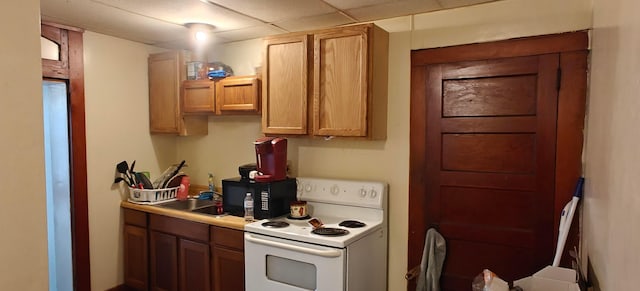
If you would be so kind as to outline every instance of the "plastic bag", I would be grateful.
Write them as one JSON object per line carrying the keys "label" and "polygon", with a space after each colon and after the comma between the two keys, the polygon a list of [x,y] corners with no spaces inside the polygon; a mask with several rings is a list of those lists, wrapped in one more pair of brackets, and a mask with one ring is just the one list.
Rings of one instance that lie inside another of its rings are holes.
{"label": "plastic bag", "polygon": [[489,270],[485,268],[480,274],[476,276],[472,282],[472,291],[505,291],[509,290],[508,284],[504,281],[499,278],[496,274]]}

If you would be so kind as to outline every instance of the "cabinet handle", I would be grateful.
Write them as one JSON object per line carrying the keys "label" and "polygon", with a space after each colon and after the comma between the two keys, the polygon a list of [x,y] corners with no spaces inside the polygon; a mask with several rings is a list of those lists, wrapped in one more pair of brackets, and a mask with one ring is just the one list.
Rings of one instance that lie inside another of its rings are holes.
{"label": "cabinet handle", "polygon": [[245,240],[255,243],[274,247],[293,251],[300,252],[313,255],[325,257],[338,257],[342,255],[341,251],[335,250],[318,250],[284,243],[273,241],[257,238],[248,233],[245,233]]}

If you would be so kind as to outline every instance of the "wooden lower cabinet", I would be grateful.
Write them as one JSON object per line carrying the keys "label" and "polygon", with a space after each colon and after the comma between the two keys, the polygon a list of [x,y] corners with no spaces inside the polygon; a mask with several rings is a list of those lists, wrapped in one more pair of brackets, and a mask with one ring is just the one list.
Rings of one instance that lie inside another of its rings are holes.
{"label": "wooden lower cabinet", "polygon": [[133,225],[124,225],[124,252],[125,258],[124,262],[125,280],[126,285],[135,290],[148,290],[148,266],[149,262],[148,257],[148,233],[146,228]]}
{"label": "wooden lower cabinet", "polygon": [[124,267],[125,285],[128,287],[127,290],[139,290],[144,291],[149,290],[149,238],[147,219],[146,213],[123,208],[124,216],[124,229],[123,233],[124,247]]}
{"label": "wooden lower cabinet", "polygon": [[179,244],[179,264],[180,268],[179,272],[180,290],[188,291],[211,290],[210,263],[210,259],[209,244],[196,242],[184,239],[180,239]]}
{"label": "wooden lower cabinet", "polygon": [[124,235],[125,290],[182,291],[244,291],[244,244],[243,231],[227,228],[209,225],[201,223],[128,209],[124,209],[125,216]]}
{"label": "wooden lower cabinet", "polygon": [[151,290],[158,291],[178,291],[178,260],[177,256],[178,248],[178,242],[176,236],[155,231],[151,231],[150,238],[150,268]]}
{"label": "wooden lower cabinet", "polygon": [[212,265],[212,271],[214,291],[227,291],[244,290],[244,235],[243,231],[220,227],[211,226],[211,249],[213,254]]}

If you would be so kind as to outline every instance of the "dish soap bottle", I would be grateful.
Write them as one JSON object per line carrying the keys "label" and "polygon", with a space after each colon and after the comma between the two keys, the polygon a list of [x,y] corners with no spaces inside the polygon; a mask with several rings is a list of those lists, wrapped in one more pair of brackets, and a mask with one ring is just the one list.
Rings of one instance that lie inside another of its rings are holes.
{"label": "dish soap bottle", "polygon": [[212,173],[208,173],[208,185],[209,191],[211,191],[213,195],[215,189],[214,188],[214,175]]}
{"label": "dish soap bottle", "polygon": [[246,195],[244,201],[244,215],[245,221],[250,222],[254,221],[254,201],[252,197],[251,193],[246,193]]}

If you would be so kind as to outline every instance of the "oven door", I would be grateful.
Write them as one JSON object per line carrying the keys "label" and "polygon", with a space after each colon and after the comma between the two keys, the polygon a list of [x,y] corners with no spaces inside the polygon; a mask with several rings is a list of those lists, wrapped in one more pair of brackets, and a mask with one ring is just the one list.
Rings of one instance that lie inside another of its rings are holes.
{"label": "oven door", "polygon": [[299,291],[303,290],[336,291],[345,290],[345,273],[346,256],[344,249],[321,246],[245,232],[245,281],[246,291]]}

